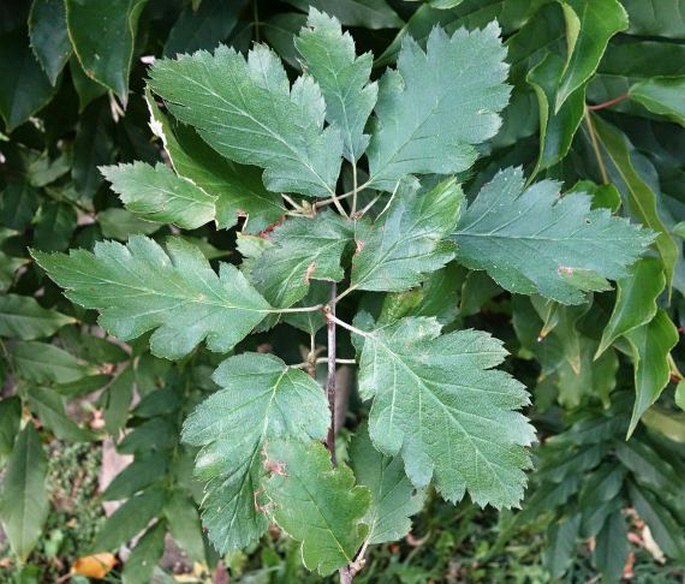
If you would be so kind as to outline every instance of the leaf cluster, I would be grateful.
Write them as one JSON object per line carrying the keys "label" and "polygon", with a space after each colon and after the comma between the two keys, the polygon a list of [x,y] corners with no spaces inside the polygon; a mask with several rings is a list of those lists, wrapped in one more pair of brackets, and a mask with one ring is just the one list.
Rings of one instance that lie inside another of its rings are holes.
{"label": "leaf cluster", "polygon": [[[209,565],[271,537],[270,523],[295,542],[308,569],[350,579],[362,571],[367,547],[404,539],[428,492],[467,505],[522,508],[515,525],[548,519],[546,569],[557,579],[570,569],[577,541],[594,537],[594,565],[610,582],[620,578],[626,555],[626,509],[634,509],[669,560],[683,561],[682,506],[678,491],[685,396],[679,333],[685,286],[682,276],[683,196],[683,9],[630,0],[479,0],[407,2],[372,0],[258,2],[120,0],[104,7],[67,0],[35,0],[0,10],[0,119],[0,382],[1,519],[18,563],[30,558],[51,504],[43,442],[51,438],[97,444],[109,436],[134,460],[101,495],[126,501],[85,552],[111,550],[142,534],[123,570],[124,581],[149,581],[169,532],[194,561]],[[350,364],[357,372],[353,384],[339,382]],[[527,476],[535,486],[524,499]]]}

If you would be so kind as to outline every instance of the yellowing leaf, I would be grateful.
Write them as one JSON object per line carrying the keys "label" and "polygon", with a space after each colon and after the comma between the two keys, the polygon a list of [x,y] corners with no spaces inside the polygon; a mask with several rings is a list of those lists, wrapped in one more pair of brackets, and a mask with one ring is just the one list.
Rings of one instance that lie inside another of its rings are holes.
{"label": "yellowing leaf", "polygon": [[117,561],[115,557],[112,553],[98,553],[93,555],[77,558],[72,565],[70,573],[91,578],[103,579],[112,568],[116,565]]}

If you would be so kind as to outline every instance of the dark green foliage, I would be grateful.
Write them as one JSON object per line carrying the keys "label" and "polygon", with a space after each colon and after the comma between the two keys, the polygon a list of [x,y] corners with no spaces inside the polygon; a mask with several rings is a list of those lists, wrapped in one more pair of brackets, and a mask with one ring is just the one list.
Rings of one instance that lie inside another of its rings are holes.
{"label": "dark green foliage", "polygon": [[[679,345],[685,289],[682,243],[685,233],[685,2],[681,0],[335,0],[173,0],[119,0],[105,4],[75,0],[26,0],[0,5],[0,514],[6,538],[0,577],[50,582],[66,575],[74,558],[138,542],[111,577],[126,582],[151,582],[169,535],[207,573],[227,565],[231,578],[312,582],[336,572],[360,582],[488,581],[619,581],[633,552],[635,580],[674,576],[685,561],[685,452],[685,354]],[[100,444],[107,438],[134,461],[100,494],[95,483]],[[339,367],[337,396],[323,370],[326,350],[357,372],[351,381]],[[99,510],[100,501],[125,500],[106,521]]]}

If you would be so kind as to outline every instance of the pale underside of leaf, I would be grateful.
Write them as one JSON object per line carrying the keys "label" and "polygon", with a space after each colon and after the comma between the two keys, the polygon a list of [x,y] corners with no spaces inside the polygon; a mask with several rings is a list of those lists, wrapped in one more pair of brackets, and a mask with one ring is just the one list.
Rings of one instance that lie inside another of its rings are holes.
{"label": "pale underside of leaf", "polygon": [[276,523],[292,537],[301,543],[302,559],[306,567],[324,576],[352,562],[368,531],[368,526],[362,521],[370,502],[370,493],[366,488],[354,485],[354,476],[347,466],[332,467],[328,451],[318,442],[305,443],[290,441],[276,441],[268,444],[265,450],[266,464],[271,470],[271,474],[265,483],[265,491],[272,504],[270,512]]}
{"label": "pale underside of leaf", "polygon": [[373,225],[361,221],[357,226],[355,236],[357,251],[352,261],[351,282],[353,287],[364,290],[387,291],[403,291],[417,285],[431,273],[441,268],[455,256],[455,250],[452,242],[445,239],[456,227],[463,199],[462,191],[454,180],[450,179],[441,183],[427,192],[417,192],[416,181],[402,181],[389,209]]}
{"label": "pale underside of leaf", "polygon": [[176,173],[216,199],[216,214],[215,219],[218,227],[227,229],[235,225],[241,215],[247,218],[241,229],[248,233],[258,232],[279,220],[285,212],[280,195],[266,190],[262,184],[260,168],[237,164],[220,155],[206,144],[192,129],[185,126],[177,126],[174,130],[169,120],[160,110],[147,89],[145,95],[150,115],[150,128],[155,135],[160,138]]}
{"label": "pale underside of leaf", "polygon": [[183,438],[185,442],[201,448],[196,461],[196,475],[206,481],[203,518],[211,539],[217,548],[222,551],[241,549],[258,539],[268,526],[260,494],[265,471],[262,464],[261,452],[267,441],[279,437],[288,437],[303,441],[313,438],[322,439],[326,434],[330,418],[326,399],[318,384],[303,371],[289,368],[277,357],[266,354],[247,353],[224,360],[212,377],[222,388],[198,406],[184,423]]}
{"label": "pale underside of leaf", "polygon": [[340,281],[345,276],[341,264],[341,257],[352,239],[352,228],[350,223],[331,211],[325,210],[313,218],[297,217],[288,219],[273,231],[272,243],[254,263],[252,274],[255,283],[266,299],[275,306],[286,308],[306,296],[311,280]]}
{"label": "pale underside of leaf", "polygon": [[343,142],[338,130],[332,127],[324,128],[325,105],[319,87],[308,77],[299,77],[291,89],[284,69],[277,56],[265,46],[258,45],[250,51],[247,60],[232,49],[220,45],[213,56],[202,50],[191,56],[184,55],[175,60],[158,61],[151,71],[150,88],[166,101],[173,114],[180,120],[195,127],[204,140],[217,151],[235,162],[265,167],[263,179],[267,189],[277,192],[295,192],[313,196],[326,196],[333,193],[340,169]]}
{"label": "pale underside of leaf", "polygon": [[534,434],[525,417],[513,410],[526,404],[528,400],[524,387],[504,372],[490,369],[502,362],[506,353],[498,342],[485,333],[471,330],[460,331],[440,336],[440,325],[433,318],[404,318],[392,325],[371,331],[364,340],[360,363],[359,382],[362,399],[373,398],[370,416],[370,434],[375,446],[389,457],[401,453],[407,475],[415,486],[424,487],[433,476],[437,490],[449,501],[458,501],[468,491],[475,502],[481,505],[516,506],[522,498],[525,479],[522,469],[529,465],[529,457],[524,447],[532,442]]}
{"label": "pale underside of leaf", "polygon": [[73,302],[101,311],[100,322],[103,327],[122,340],[129,340],[156,328],[150,339],[151,350],[157,355],[172,359],[184,356],[205,339],[210,351],[227,352],[273,310],[237,269],[229,264],[221,264],[218,276],[211,268],[199,249],[181,238],[169,238],[166,253],[155,241],[142,236],[133,236],[126,246],[112,241],[96,243],[93,253],[82,250],[72,251],[70,255],[33,252],[36,260],[58,284],[67,290],[66,294]]}
{"label": "pale underside of leaf", "polygon": [[326,104],[326,120],[340,129],[344,140],[343,156],[354,163],[364,153],[369,141],[369,136],[364,134],[364,128],[376,101],[378,89],[376,83],[370,83],[369,77],[371,72],[373,58],[371,54],[367,53],[357,58],[353,38],[348,33],[342,34],[339,21],[311,7],[307,23],[308,28],[303,29],[295,41],[295,46],[304,59],[307,72],[312,75],[321,88]]}

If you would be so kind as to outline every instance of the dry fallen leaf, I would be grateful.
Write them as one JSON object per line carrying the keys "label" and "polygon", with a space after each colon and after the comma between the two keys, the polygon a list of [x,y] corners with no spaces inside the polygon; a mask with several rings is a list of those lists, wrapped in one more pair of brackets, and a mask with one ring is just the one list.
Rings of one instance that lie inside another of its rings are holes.
{"label": "dry fallen leaf", "polygon": [[79,558],[74,562],[71,568],[71,573],[92,578],[100,579],[104,578],[109,571],[116,565],[117,561],[114,555],[110,553],[100,553]]}

